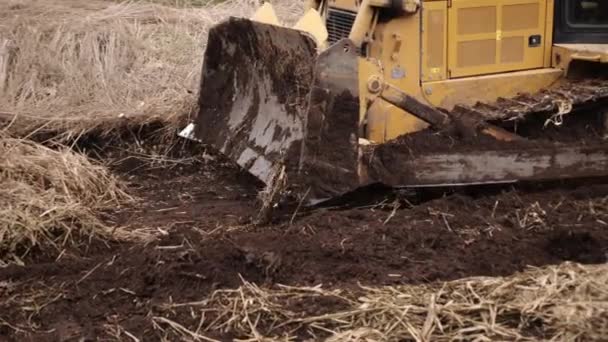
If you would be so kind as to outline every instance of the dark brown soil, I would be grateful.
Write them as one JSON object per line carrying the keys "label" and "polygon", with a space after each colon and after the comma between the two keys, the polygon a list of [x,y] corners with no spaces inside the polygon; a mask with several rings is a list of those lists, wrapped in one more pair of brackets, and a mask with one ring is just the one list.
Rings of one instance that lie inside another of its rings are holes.
{"label": "dark brown soil", "polygon": [[483,134],[479,134],[462,138],[457,137],[447,131],[437,131],[429,129],[401,136],[384,144],[380,145],[374,149],[374,153],[384,153],[389,154],[393,152],[400,152],[402,155],[404,150],[413,155],[424,154],[435,152],[456,151],[464,151],[484,149],[490,150],[504,148],[514,148],[513,143],[507,143],[499,141],[490,136]]}
{"label": "dark brown soil", "polygon": [[[56,261],[56,255],[27,260],[27,266],[10,266],[0,270],[0,340],[65,341],[76,335],[92,339],[111,336],[112,327],[120,326],[143,340],[157,340],[160,335],[151,322],[152,317],[165,314],[162,304],[200,300],[215,289],[232,288],[241,285],[240,277],[258,284],[322,285],[326,287],[356,288],[357,283],[368,285],[429,283],[479,275],[507,275],[531,265],[557,264],[567,259],[589,264],[606,262],[608,210],[606,206],[607,186],[583,186],[577,189],[536,192],[508,191],[488,196],[469,197],[456,194],[411,207],[399,199],[388,205],[337,210],[321,209],[298,213],[292,223],[290,211],[278,224],[254,227],[249,222],[256,213],[255,197],[259,185],[248,176],[217,160],[150,168],[131,158],[115,167],[130,183],[131,191],[142,199],[137,203],[106,214],[109,222],[134,230],[143,229],[156,233],[158,239],[147,244],[92,241],[88,249],[69,249]],[[319,312],[343,304],[323,303],[307,310]]]}
{"label": "dark brown soil", "polygon": [[546,124],[547,117],[539,115],[530,117],[525,121],[517,122],[516,126],[508,122],[502,124],[504,128],[526,139],[521,141],[501,141],[482,133],[473,133],[466,135],[458,135],[452,130],[439,131],[427,130],[401,136],[374,149],[374,153],[392,154],[396,152],[403,155],[404,151],[412,155],[428,154],[434,152],[484,150],[506,150],[541,147],[549,147],[559,144],[594,144],[602,141],[604,132],[602,122],[603,118],[600,111],[592,111],[583,113],[575,113],[564,116],[562,125]]}

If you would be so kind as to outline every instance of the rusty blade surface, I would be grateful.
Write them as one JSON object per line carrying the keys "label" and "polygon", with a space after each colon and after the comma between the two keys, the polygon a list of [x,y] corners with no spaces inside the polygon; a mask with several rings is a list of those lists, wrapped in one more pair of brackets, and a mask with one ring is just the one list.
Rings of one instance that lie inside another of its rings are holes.
{"label": "rusty blade surface", "polygon": [[317,54],[315,41],[299,31],[256,22],[245,19],[231,18],[210,30],[203,66],[199,100],[199,109],[194,135],[204,143],[211,144],[265,183],[272,179],[274,166],[290,148],[301,143],[304,133],[304,120]]}

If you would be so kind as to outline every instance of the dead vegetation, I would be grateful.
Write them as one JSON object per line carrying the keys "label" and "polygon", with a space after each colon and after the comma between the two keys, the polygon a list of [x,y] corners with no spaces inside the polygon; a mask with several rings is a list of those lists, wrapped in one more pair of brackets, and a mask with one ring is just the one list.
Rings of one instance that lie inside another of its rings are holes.
{"label": "dead vegetation", "polygon": [[[219,290],[206,299],[199,302],[167,305],[169,310],[188,310],[201,324],[188,330],[183,322],[178,323],[165,318],[156,317],[154,321],[159,329],[171,329],[178,337],[196,340],[206,340],[201,331],[219,331],[254,341],[297,340],[305,332],[311,340],[342,341],[444,341],[463,340],[467,341],[506,340],[535,341],[541,340],[566,341],[599,341],[608,334],[608,273],[605,265],[583,267],[576,264],[565,263],[559,266],[534,269],[504,278],[479,277],[426,286],[363,287],[355,291],[341,290],[325,290],[320,287],[305,288],[281,286],[277,289],[265,289],[248,282],[236,290]],[[322,312],[311,314],[310,309]],[[328,307],[322,303],[334,303]]]}
{"label": "dead vegetation", "polygon": [[67,243],[78,237],[100,236],[106,238],[120,238],[123,230],[114,230],[98,218],[97,211],[117,206],[131,199],[114,176],[103,166],[94,164],[84,156],[74,152],[67,147],[50,148],[26,139],[3,137],[0,141],[0,157],[2,164],[0,172],[0,256],[21,258],[33,247],[54,247],[58,252]]}
{"label": "dead vegetation", "polygon": [[[229,16],[250,16],[256,7],[255,2],[234,0],[199,8],[178,9],[149,2],[122,2],[54,0],[48,1],[21,0],[0,2],[0,120],[9,121],[17,118],[10,127],[12,135],[25,136],[33,132],[50,131],[65,141],[92,131],[99,135],[119,134],[125,126],[137,127],[150,122],[161,122],[168,126],[171,136],[181,127],[195,106],[201,67],[208,29],[218,21]],[[278,8],[280,13],[289,19],[302,5],[284,1]]]}

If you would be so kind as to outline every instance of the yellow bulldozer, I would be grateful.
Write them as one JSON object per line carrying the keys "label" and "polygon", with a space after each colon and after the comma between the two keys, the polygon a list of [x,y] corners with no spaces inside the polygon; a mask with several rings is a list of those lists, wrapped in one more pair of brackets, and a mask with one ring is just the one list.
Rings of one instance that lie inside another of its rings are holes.
{"label": "yellow bulldozer", "polygon": [[262,5],[252,18],[230,18],[210,29],[202,70],[198,117],[179,134],[213,146],[266,184],[270,198],[290,194],[310,204],[340,195],[369,184],[380,183],[395,187],[423,187],[569,179],[608,176],[608,145],[605,141],[608,123],[608,0],[311,0],[302,18],[291,28],[281,23],[268,3]]}

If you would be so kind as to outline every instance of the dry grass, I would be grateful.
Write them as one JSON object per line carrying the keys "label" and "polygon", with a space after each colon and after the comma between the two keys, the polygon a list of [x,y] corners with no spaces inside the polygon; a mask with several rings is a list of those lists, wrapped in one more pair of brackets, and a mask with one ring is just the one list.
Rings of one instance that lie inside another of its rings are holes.
{"label": "dry grass", "polygon": [[[52,149],[22,138],[49,139],[64,143],[90,132],[103,137],[121,136],[127,128],[137,128],[152,122],[160,122],[165,129],[155,132],[169,149],[176,143],[171,140],[196,108],[196,97],[207,33],[212,25],[229,16],[251,16],[257,5],[255,1],[233,0],[200,8],[182,8],[197,5],[195,1],[159,0],[125,2],[94,0],[90,1],[70,0],[6,0],[0,2],[0,132],[1,179],[0,202],[0,256],[15,255],[21,256],[35,246],[52,245],[58,248],[77,235],[118,235],[102,223],[96,215],[99,210],[128,199],[115,178],[103,167],[90,162],[87,158],[59,145]],[[286,20],[294,20],[301,7],[300,3],[284,2],[276,7]]]}
{"label": "dry grass", "polygon": [[124,233],[120,230],[114,231],[99,220],[95,213],[99,210],[112,207],[130,198],[123,190],[114,176],[110,175],[105,167],[94,164],[84,156],[76,153],[66,147],[49,148],[25,139],[10,138],[5,136],[0,139],[0,159],[2,163],[0,170],[0,258],[17,255],[22,256],[32,247],[53,246],[58,250],[64,245],[73,241],[75,237],[88,236],[119,237]]}
{"label": "dry grass", "polygon": [[[102,135],[119,132],[124,125],[138,126],[147,122],[158,121],[165,123],[173,135],[195,108],[199,77],[208,29],[214,24],[229,16],[250,16],[258,5],[255,1],[233,0],[201,8],[174,8],[147,2],[127,2],[59,0],[42,1],[28,0],[0,2],[0,123],[10,121],[17,116],[10,128],[12,135],[23,136],[37,130],[53,131],[63,138],[71,138],[93,130]],[[301,4],[294,2],[282,2],[277,5],[278,12],[288,21],[293,19],[301,9]]]}
{"label": "dry grass", "polygon": [[[152,3],[167,6],[180,8],[201,7],[208,6],[219,3],[223,2],[225,0],[133,0],[133,2],[137,2]],[[124,2],[124,0],[112,0],[118,2]]]}
{"label": "dry grass", "polygon": [[[476,341],[505,340],[535,341],[542,340],[565,341],[599,341],[608,336],[608,265],[586,266],[566,263],[559,266],[532,269],[506,278],[477,277],[429,286],[366,287],[355,293],[344,291],[327,291],[320,288],[304,288],[282,287],[270,290],[246,282],[237,290],[220,290],[201,302],[169,305],[170,310],[187,310],[199,323],[187,330],[186,324],[180,324],[167,318],[155,317],[156,328],[171,330],[175,335],[192,340],[204,340],[205,332],[229,333],[254,341],[280,341],[293,340],[305,331],[315,340],[340,341]],[[311,316],[302,312],[302,308],[318,308],[326,313]],[[342,303],[333,307],[323,307],[322,302]]]}

